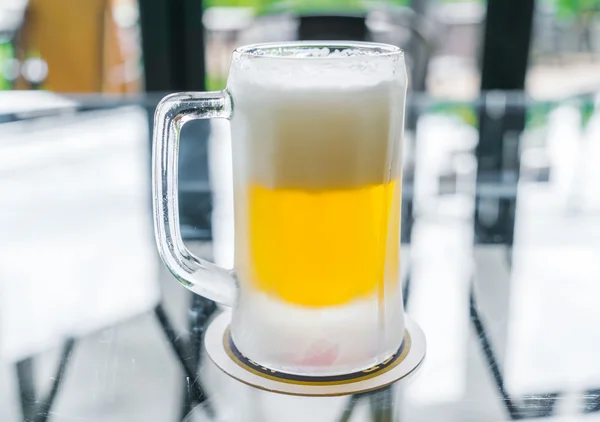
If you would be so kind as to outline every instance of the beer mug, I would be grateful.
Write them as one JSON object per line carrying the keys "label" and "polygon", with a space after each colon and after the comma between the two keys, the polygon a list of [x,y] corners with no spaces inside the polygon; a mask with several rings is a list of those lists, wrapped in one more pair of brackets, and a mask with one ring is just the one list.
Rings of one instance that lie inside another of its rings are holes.
{"label": "beer mug", "polygon": [[[336,375],[364,370],[385,360],[399,350],[404,338],[404,318],[400,274],[400,228],[402,140],[407,79],[403,53],[398,47],[382,44],[350,42],[295,42],[246,46],[234,51],[227,87],[224,91],[176,93],[165,97],[156,108],[153,155],[153,195],[156,238],[161,257],[174,276],[191,291],[233,308],[230,334],[235,347],[247,358],[277,372],[317,376]],[[179,131],[188,120],[220,117],[231,121],[234,191],[235,269],[226,270],[193,255],[182,242],[179,225],[177,188]]]}

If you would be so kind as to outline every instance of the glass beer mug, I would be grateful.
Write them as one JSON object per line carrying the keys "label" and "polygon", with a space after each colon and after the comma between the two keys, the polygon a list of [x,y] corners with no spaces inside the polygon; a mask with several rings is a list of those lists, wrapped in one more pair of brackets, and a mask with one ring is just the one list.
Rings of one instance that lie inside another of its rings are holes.
{"label": "glass beer mug", "polygon": [[[399,267],[402,140],[407,79],[402,50],[394,46],[370,43],[292,43],[246,46],[235,50],[226,91],[178,93],[165,97],[158,106],[155,118],[153,162],[153,190],[156,238],[161,257],[174,276],[191,291],[234,308],[230,332],[237,349],[248,358],[270,369],[293,374],[324,376],[364,370],[387,359],[397,351],[404,340],[404,318]],[[177,188],[179,130],[189,119],[225,118],[231,121],[234,182],[235,270],[226,270],[193,255],[182,243],[179,226]]]}

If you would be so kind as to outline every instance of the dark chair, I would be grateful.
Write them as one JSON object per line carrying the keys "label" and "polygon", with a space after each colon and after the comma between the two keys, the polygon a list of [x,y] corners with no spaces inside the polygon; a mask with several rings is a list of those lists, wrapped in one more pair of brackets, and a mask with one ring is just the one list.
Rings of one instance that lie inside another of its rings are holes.
{"label": "dark chair", "polygon": [[307,41],[328,40],[341,41],[345,40],[364,41],[368,40],[368,32],[365,15],[342,15],[313,14],[309,15],[299,15],[298,39]]}

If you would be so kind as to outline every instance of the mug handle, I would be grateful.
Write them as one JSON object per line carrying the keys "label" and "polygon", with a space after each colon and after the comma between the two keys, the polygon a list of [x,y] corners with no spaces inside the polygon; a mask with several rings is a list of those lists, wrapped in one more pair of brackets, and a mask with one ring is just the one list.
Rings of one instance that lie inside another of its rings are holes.
{"label": "mug handle", "polygon": [[232,101],[229,93],[225,90],[212,92],[191,92],[171,94],[162,99],[155,110],[152,168],[153,209],[156,241],[161,258],[170,271],[180,283],[193,292],[227,306],[233,306],[237,295],[237,282],[232,272],[200,258],[191,253],[184,244],[181,237],[179,218],[178,183],[178,158],[181,128],[186,122],[197,119],[220,118],[230,119],[232,112]]}

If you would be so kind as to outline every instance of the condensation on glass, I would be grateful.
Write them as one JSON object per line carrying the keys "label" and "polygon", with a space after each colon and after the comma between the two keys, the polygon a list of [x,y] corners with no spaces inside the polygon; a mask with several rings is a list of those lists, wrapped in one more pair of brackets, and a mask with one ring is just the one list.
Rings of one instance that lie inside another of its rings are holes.
{"label": "condensation on glass", "polygon": [[[365,369],[382,361],[398,350],[404,337],[403,309],[400,276],[400,230],[402,139],[407,79],[402,51],[393,46],[369,43],[295,43],[246,46],[234,52],[226,91],[176,94],[166,97],[158,106],[155,124],[153,169],[156,236],[162,258],[176,278],[190,290],[234,308],[230,333],[239,350],[249,358],[269,368],[287,373],[330,375]],[[178,133],[185,121],[215,117],[230,119],[232,132],[235,216],[235,267],[232,272],[195,257],[183,244],[179,230],[177,192]]]}

